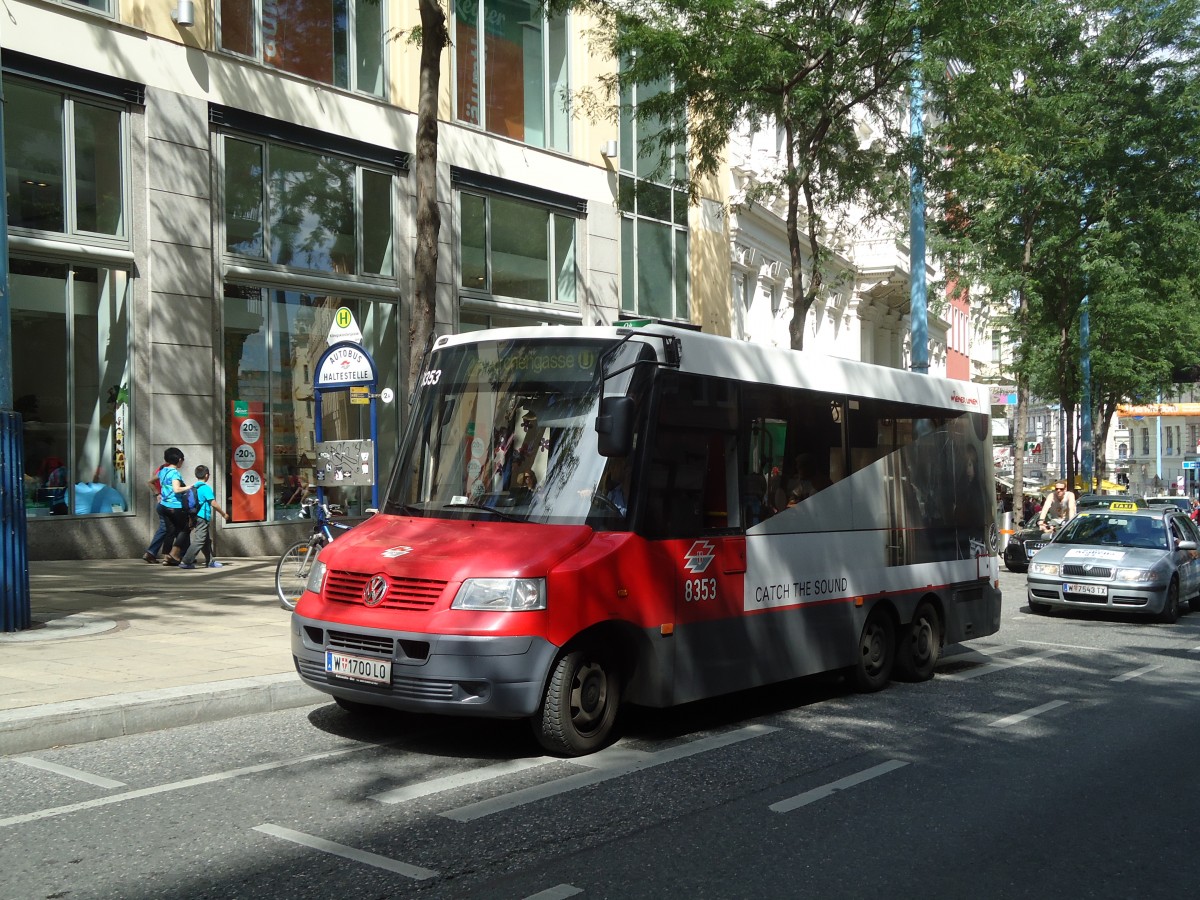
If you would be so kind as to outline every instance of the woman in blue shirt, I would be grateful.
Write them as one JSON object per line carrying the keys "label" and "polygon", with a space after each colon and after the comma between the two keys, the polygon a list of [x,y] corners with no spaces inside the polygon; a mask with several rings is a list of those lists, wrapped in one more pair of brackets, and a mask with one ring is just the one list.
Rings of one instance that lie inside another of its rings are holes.
{"label": "woman in blue shirt", "polygon": [[166,523],[167,528],[163,543],[163,548],[169,548],[164,564],[170,566],[179,566],[184,550],[190,541],[190,524],[188,514],[179,495],[187,491],[187,486],[178,467],[184,462],[184,455],[178,448],[170,447],[164,451],[164,465],[159,474],[161,488],[158,507],[158,511]]}

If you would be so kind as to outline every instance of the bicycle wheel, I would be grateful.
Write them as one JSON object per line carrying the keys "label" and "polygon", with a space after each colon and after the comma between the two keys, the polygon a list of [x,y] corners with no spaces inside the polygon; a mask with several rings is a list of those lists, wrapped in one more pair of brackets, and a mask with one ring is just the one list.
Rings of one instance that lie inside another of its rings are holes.
{"label": "bicycle wheel", "polygon": [[275,580],[276,591],[281,607],[290,611],[294,610],[305,588],[313,562],[319,553],[321,546],[319,542],[306,539],[295,543],[285,550],[277,565]]}

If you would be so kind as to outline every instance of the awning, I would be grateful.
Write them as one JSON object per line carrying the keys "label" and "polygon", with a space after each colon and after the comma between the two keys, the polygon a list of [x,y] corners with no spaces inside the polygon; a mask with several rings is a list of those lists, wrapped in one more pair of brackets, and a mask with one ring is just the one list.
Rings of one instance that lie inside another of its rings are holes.
{"label": "awning", "polygon": [[[1099,492],[1104,493],[1126,493],[1127,487],[1105,479],[1101,479],[1099,483]],[[1077,493],[1084,491],[1083,481],[1078,476],[1075,481],[1075,485],[1073,490]],[[1042,486],[1038,490],[1045,492],[1052,490],[1057,481],[1066,479],[1056,479],[1056,480]]]}
{"label": "awning", "polygon": [[[1024,478],[1025,486],[1024,494],[1031,496],[1039,497],[1045,493],[1039,488],[1037,479]],[[1014,484],[1012,477],[1008,477],[997,475],[993,477],[996,483],[1001,485],[1011,492]]]}

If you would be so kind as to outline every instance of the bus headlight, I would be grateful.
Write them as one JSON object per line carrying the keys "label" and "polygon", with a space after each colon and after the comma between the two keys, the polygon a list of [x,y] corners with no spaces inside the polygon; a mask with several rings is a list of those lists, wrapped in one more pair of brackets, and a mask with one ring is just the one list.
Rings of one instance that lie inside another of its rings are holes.
{"label": "bus headlight", "polygon": [[313,562],[306,585],[306,590],[319,594],[322,588],[327,569],[326,565],[318,559]]}
{"label": "bus headlight", "polygon": [[1031,561],[1029,567],[1029,573],[1034,574],[1052,576],[1057,576],[1059,573],[1059,565],[1051,563],[1040,563],[1035,561]]}
{"label": "bus headlight", "polygon": [[545,579],[489,578],[465,579],[452,604],[453,609],[491,611],[525,611],[546,609]]}

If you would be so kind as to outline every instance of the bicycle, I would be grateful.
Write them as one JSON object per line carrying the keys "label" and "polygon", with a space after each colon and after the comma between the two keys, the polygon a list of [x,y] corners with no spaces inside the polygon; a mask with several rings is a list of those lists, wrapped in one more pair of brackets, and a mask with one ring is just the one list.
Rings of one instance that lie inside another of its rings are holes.
{"label": "bicycle", "polygon": [[300,518],[314,518],[313,531],[308,537],[293,544],[284,551],[277,565],[275,579],[276,591],[281,607],[289,611],[294,610],[306,586],[314,562],[323,548],[336,537],[332,529],[348,530],[354,526],[333,521],[329,505],[314,498],[304,498],[301,502]]}

